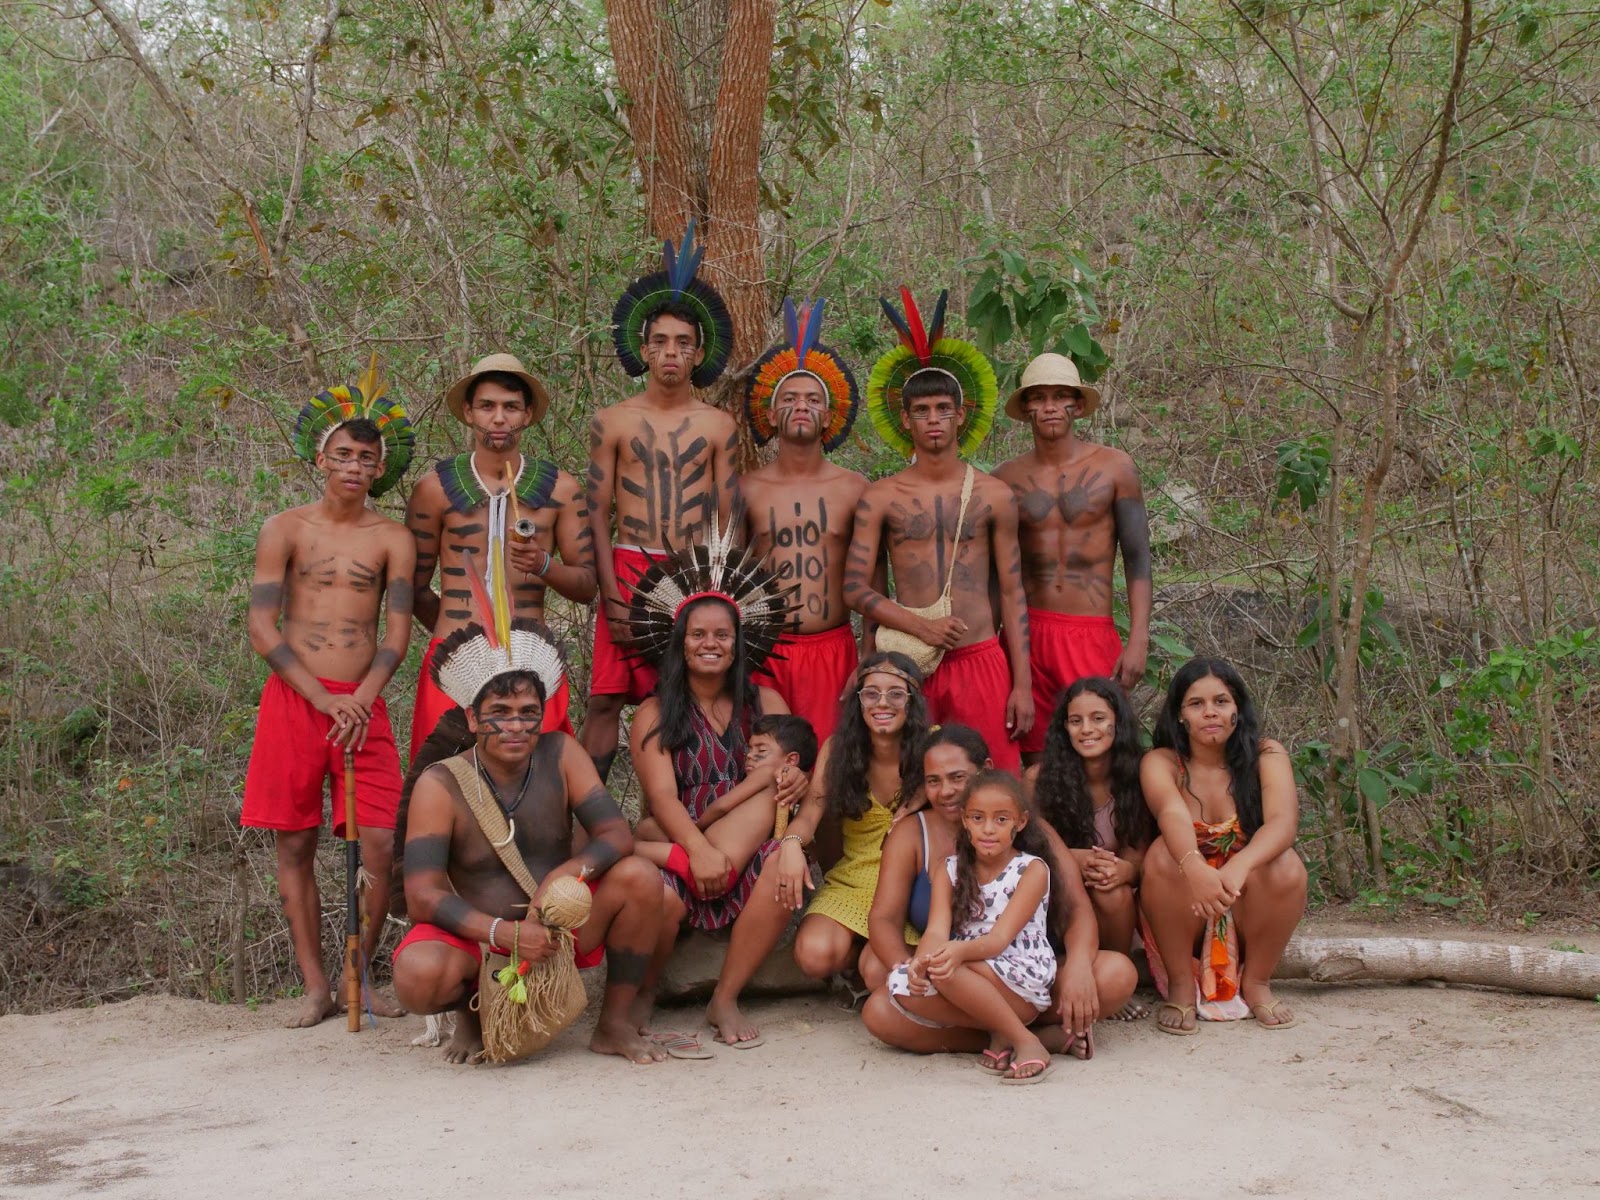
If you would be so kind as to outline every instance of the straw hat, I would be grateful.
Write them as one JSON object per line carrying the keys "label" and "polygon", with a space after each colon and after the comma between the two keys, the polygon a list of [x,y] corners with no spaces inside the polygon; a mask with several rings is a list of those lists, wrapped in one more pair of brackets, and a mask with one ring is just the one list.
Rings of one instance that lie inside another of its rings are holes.
{"label": "straw hat", "polygon": [[1083,383],[1075,363],[1068,357],[1054,353],[1044,353],[1033,359],[1024,370],[1019,386],[1008,398],[1005,408],[1006,415],[1014,420],[1026,421],[1025,394],[1031,388],[1037,386],[1067,386],[1077,389],[1082,397],[1082,405],[1078,418],[1087,418],[1098,408],[1101,398],[1099,390]]}
{"label": "straw hat", "polygon": [[542,383],[528,372],[513,354],[495,353],[480,359],[473,366],[470,373],[455,382],[446,393],[446,403],[453,416],[462,423],[467,423],[465,410],[468,391],[479,376],[491,372],[504,372],[521,378],[528,384],[532,394],[533,422],[538,423],[549,407],[549,396]]}

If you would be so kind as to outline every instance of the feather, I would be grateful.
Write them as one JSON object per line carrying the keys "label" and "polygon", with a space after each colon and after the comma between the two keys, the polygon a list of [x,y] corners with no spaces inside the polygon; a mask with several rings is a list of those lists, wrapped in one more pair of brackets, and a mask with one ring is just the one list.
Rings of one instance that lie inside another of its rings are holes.
{"label": "feather", "polygon": [[466,574],[474,603],[477,609],[477,617],[484,630],[484,634],[491,649],[499,649],[501,645],[494,619],[494,611],[483,576],[475,566],[475,555],[471,550],[464,550],[463,555]]}
{"label": "feather", "polygon": [[670,241],[665,242],[664,263],[670,286],[675,297],[681,294],[695,278],[704,250],[694,243],[695,221],[691,218],[676,254]]}
{"label": "feather", "polygon": [[[785,297],[783,304],[783,312],[788,343],[798,354],[801,338],[800,321],[792,298]],[[799,359],[803,367],[803,354]]]}
{"label": "feather", "polygon": [[822,314],[825,301],[820,298],[813,303],[806,305],[801,311],[799,319],[799,339],[794,343],[799,366],[804,369],[807,356],[817,345],[820,332]]}
{"label": "feather", "polygon": [[371,409],[387,390],[387,384],[380,379],[377,351],[373,351],[371,355],[368,367],[358,381],[357,386],[367,408]]}
{"label": "feather", "polygon": [[889,321],[896,331],[905,348],[915,353],[915,346],[909,326],[888,300],[880,297],[880,304]]}
{"label": "feather", "polygon": [[926,367],[930,358],[930,343],[919,312],[909,288],[901,287],[901,294],[905,307],[906,320],[910,330],[912,339],[911,348],[921,363]]}
{"label": "feather", "polygon": [[927,334],[930,348],[943,337],[947,303],[949,294],[948,289],[941,291],[937,301],[932,321]]}

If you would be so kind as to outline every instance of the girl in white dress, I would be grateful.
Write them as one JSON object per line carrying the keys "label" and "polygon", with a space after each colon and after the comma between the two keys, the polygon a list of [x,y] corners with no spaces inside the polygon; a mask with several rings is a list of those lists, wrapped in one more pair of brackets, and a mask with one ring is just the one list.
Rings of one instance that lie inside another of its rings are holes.
{"label": "girl in white dress", "polygon": [[947,858],[945,871],[934,871],[928,927],[913,959],[892,971],[887,987],[895,1003],[912,1019],[924,1024],[975,1026],[988,1030],[992,1042],[977,1064],[1010,1084],[1038,1083],[1049,1070],[1050,1054],[1027,1026],[1050,1006],[1056,963],[1046,930],[1051,878],[1047,849],[1038,831],[1030,826],[1030,813],[1018,781],[1006,772],[990,769],[974,776],[965,795],[956,855]]}

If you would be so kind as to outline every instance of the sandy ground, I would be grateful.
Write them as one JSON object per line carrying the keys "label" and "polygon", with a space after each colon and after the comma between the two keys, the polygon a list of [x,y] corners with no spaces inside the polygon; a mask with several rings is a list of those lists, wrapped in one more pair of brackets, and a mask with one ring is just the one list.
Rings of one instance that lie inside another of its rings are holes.
{"label": "sandy ground", "polygon": [[[283,1006],[251,1011],[154,997],[94,1010],[0,1019],[0,1192],[6,1198],[349,1195],[766,1198],[1006,1196],[1157,1197],[1464,1197],[1600,1195],[1600,1137],[1593,1107],[1600,1090],[1600,1005],[1435,987],[1283,986],[1302,1024],[1273,1034],[1246,1020],[1179,1040],[1142,1025],[1100,1025],[1095,1061],[1060,1059],[1042,1086],[1004,1089],[957,1056],[920,1059],[884,1049],[827,997],[752,1003],[769,1039],[765,1047],[737,1052],[718,1046],[716,1060],[638,1067],[587,1053],[587,1017],[536,1061],[508,1068],[451,1068],[432,1050],[409,1045],[422,1021],[409,1017],[351,1036],[338,1020],[306,1032],[278,1028]],[[693,1025],[698,1008],[667,1013],[676,1026]]]}

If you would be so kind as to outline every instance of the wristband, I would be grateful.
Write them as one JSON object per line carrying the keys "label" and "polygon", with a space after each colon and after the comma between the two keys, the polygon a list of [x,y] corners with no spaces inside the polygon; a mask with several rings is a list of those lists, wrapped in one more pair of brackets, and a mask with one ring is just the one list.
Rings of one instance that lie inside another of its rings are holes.
{"label": "wristband", "polygon": [[1184,866],[1190,857],[1201,857],[1201,852],[1197,849],[1193,849],[1186,854],[1179,860],[1178,868],[1182,875]]}
{"label": "wristband", "polygon": [[799,844],[803,850],[804,846],[804,840],[800,835],[794,834],[790,834],[780,839],[779,843],[780,849],[784,843],[792,840]]}
{"label": "wristband", "polygon": [[491,948],[497,952],[500,952],[500,948],[496,940],[496,936],[498,925],[502,922],[502,918],[497,917],[492,920],[488,937],[488,943]]}
{"label": "wristband", "polygon": [[535,573],[542,578],[546,575],[547,571],[553,560],[553,557],[548,550],[541,548],[544,558],[542,565]]}

